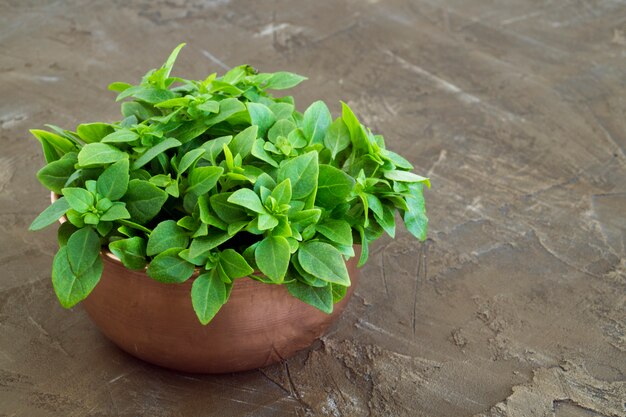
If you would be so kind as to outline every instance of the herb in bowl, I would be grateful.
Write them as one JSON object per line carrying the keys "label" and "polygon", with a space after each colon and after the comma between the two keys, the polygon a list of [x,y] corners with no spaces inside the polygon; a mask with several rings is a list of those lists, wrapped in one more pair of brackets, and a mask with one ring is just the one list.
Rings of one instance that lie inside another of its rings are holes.
{"label": "herb in bowl", "polygon": [[42,146],[47,165],[38,172],[37,178],[59,197],[34,220],[30,228],[35,231],[66,217],[58,232],[59,249],[52,264],[52,284],[61,304],[68,309],[88,296],[99,281],[104,266],[99,252],[108,248],[128,269],[145,270],[151,278],[164,283],[182,283],[196,274],[190,298],[200,322],[207,324],[227,301],[234,281],[245,276],[269,284],[285,285],[293,296],[329,314],[351,284],[344,260],[355,256],[354,245],[361,245],[359,266],[367,261],[370,244],[385,232],[394,238],[398,211],[408,231],[422,241],[427,229],[423,191],[429,180],[410,171],[414,168],[405,158],[387,149],[383,138],[362,125],[348,105],[342,102],[342,115],[334,120],[326,104],[318,100],[300,114],[291,96],[275,97],[269,92],[294,87],[307,78],[289,72],[259,73],[248,65],[237,66],[222,76],[213,73],[203,80],[188,80],[170,75],[181,45],[176,48],[162,67],[148,72],[138,86],[116,81],[108,87],[118,94],[123,119],[112,123],[88,123],[79,125],[74,132],[49,125],[51,131],[31,130]]}

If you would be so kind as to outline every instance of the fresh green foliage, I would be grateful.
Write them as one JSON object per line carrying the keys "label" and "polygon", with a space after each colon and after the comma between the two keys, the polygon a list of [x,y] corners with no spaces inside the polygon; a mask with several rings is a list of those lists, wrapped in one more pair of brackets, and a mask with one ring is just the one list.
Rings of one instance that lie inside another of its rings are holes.
{"label": "fresh green foliage", "polygon": [[69,259],[69,250],[68,246],[62,246],[54,257],[52,272],[52,279],[53,287],[62,306],[66,308],[70,308],[88,296],[98,282],[103,270],[103,264],[101,258],[96,256],[93,263],[87,269],[80,273],[73,269]]}
{"label": "fresh green foliage", "polygon": [[118,257],[127,268],[135,270],[140,270],[145,268],[147,262],[146,257],[146,240],[138,236],[124,239],[114,240],[109,243],[109,249],[114,255]]}
{"label": "fresh green foliage", "polygon": [[288,268],[291,255],[289,243],[285,237],[281,236],[267,236],[259,243],[255,250],[255,259],[260,271],[268,277],[272,282],[279,283],[283,281]]}
{"label": "fresh green foliage", "polygon": [[370,244],[385,232],[394,237],[397,211],[410,233],[420,240],[426,239],[427,225],[423,192],[430,180],[413,173],[411,162],[385,148],[384,139],[363,126],[348,105],[342,102],[342,115],[334,120],[326,104],[317,100],[302,113],[296,111],[292,97],[274,97],[269,90],[282,90],[296,86],[307,78],[288,72],[263,74],[244,64],[219,77],[215,73],[199,81],[170,76],[177,56],[184,44],[177,47],[161,68],[149,71],[137,86],[120,82],[109,85],[121,102],[122,119],[112,123],[88,123],[79,125],[74,132],[51,127],[55,131],[34,130],[30,131],[41,144],[47,164],[36,174],[41,183],[59,197],[32,222],[30,230],[39,230],[64,217],[68,220],[58,230],[59,249],[52,266],[52,284],[62,305],[69,308],[89,295],[102,274],[101,248],[105,245],[128,269],[145,270],[150,277],[164,283],[181,283],[193,278],[191,301],[201,323],[207,324],[227,301],[235,280],[246,276],[268,284],[285,285],[293,296],[329,314],[351,285],[345,261],[354,254],[353,245],[361,245],[360,265],[367,261]]}

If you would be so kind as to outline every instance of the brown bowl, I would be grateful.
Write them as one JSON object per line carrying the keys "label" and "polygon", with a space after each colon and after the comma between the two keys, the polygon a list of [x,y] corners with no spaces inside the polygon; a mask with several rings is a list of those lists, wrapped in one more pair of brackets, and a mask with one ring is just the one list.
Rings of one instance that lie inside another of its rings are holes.
{"label": "brown bowl", "polygon": [[112,254],[103,252],[104,270],[100,282],[82,304],[88,314],[104,335],[125,351],[144,360],[167,368],[196,373],[221,373],[247,370],[266,366],[291,356],[300,350],[309,347],[340,315],[351,296],[358,278],[355,256],[346,263],[353,283],[344,299],[335,305],[333,313],[328,315],[291,296],[284,286],[264,284],[249,278],[236,279],[229,300],[208,325],[200,324],[192,308],[190,294],[193,278],[181,284],[163,284],[152,279],[143,271],[128,270]]}
{"label": "brown bowl", "polygon": [[[143,271],[128,270],[111,252],[102,251],[104,267],[101,279],[90,295],[81,303],[92,320],[104,335],[124,351],[148,362],[172,369],[194,373],[222,373],[248,370],[266,366],[287,358],[308,347],[339,317],[350,299],[358,280],[357,262],[360,255],[360,246],[355,246],[356,256],[346,262],[352,284],[343,300],[336,304],[332,313],[327,314],[291,296],[285,286],[265,284],[248,278],[235,279],[230,298],[208,325],[201,325],[192,308],[190,291],[195,276],[181,284],[163,284],[152,279]],[[51,202],[59,197],[52,193]],[[59,222],[67,221],[64,216]]]}

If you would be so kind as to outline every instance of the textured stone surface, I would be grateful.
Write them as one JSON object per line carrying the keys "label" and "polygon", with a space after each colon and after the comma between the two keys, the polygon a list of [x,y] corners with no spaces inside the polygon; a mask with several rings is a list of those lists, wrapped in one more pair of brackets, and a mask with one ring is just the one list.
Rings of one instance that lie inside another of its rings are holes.
{"label": "textured stone surface", "polygon": [[[626,100],[626,6],[616,1],[528,1],[488,2],[477,0],[342,0],[253,2],[174,0],[169,1],[51,2],[0,0],[0,251],[0,416],[305,416],[624,416],[626,393]],[[267,71],[285,69],[308,75],[311,79],[294,93],[302,108],[321,97],[337,112],[340,98],[348,101],[360,117],[433,180],[427,199],[431,225],[430,239],[420,246],[403,231],[395,241],[385,238],[378,242],[348,311],[321,343],[281,365],[236,375],[206,376],[177,374],[142,363],[119,351],[99,334],[80,308],[64,311],[55,300],[50,283],[50,266],[55,247],[54,230],[29,234],[25,228],[49,200],[33,175],[41,164],[41,152],[26,130],[48,123],[73,128],[78,122],[115,119],[118,109],[106,87],[111,81],[136,81],[148,69],[158,65],[178,42],[188,42],[175,71],[193,78],[245,62]]]}

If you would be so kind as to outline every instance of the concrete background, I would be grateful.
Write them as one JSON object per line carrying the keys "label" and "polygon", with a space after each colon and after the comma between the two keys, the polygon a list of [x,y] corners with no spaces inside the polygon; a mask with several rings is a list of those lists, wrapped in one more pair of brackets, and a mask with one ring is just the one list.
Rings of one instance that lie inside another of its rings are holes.
{"label": "concrete background", "polygon": [[[0,416],[336,416],[625,416],[626,389],[626,118],[626,4],[618,1],[349,0],[271,1],[134,0],[102,2],[1,0],[0,5],[0,365]],[[48,195],[33,176],[42,163],[41,150],[26,130],[50,123],[70,128],[81,122],[115,119],[119,110],[106,86],[114,80],[136,82],[145,71],[161,64],[171,49],[182,41],[188,42],[173,73],[196,78],[246,62],[264,71],[291,70],[311,78],[294,92],[301,110],[315,99],[325,99],[337,115],[340,99],[346,100],[365,122],[385,137],[390,148],[407,156],[422,174],[432,177],[433,189],[426,194],[431,224],[430,239],[420,246],[403,231],[395,241],[385,238],[376,243],[356,295],[341,320],[320,343],[285,363],[257,371],[223,376],[185,375],[159,369],[122,353],[98,333],[81,308],[64,311],[54,298],[50,281],[51,259],[56,249],[55,230],[29,234],[25,228],[48,203]]]}

